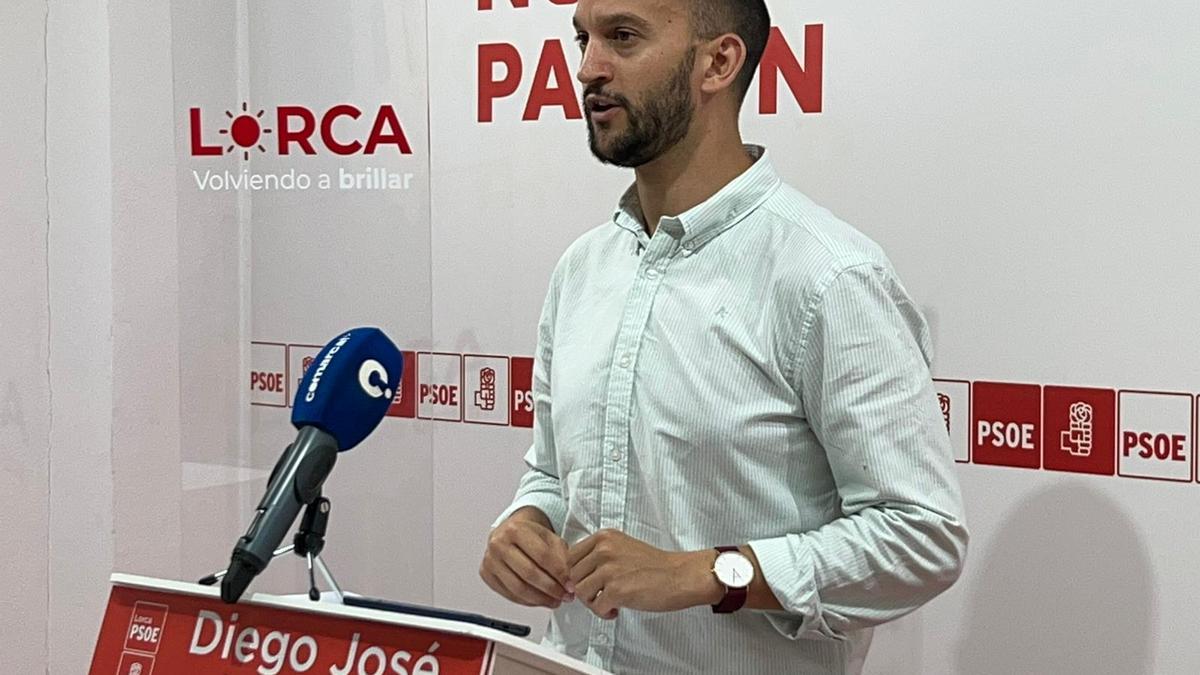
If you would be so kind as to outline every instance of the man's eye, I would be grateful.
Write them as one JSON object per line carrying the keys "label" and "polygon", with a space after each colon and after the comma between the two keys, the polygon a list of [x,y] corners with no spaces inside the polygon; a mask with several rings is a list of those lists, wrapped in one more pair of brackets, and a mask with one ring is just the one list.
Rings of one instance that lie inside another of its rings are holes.
{"label": "man's eye", "polygon": [[581,49],[585,48],[587,44],[588,40],[587,34],[580,33],[575,35],[574,39]]}
{"label": "man's eye", "polygon": [[615,34],[615,39],[619,42],[630,42],[637,37],[636,34],[631,31],[625,30],[618,30]]}

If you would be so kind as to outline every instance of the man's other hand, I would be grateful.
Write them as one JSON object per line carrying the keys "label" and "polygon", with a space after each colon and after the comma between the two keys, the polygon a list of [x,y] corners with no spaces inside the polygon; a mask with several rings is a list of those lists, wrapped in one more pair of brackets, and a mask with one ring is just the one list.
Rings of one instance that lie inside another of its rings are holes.
{"label": "man's other hand", "polygon": [[670,612],[719,601],[725,592],[711,571],[717,552],[711,549],[692,552],[670,552],[659,549],[616,530],[601,530],[575,545],[569,550],[570,579],[579,599],[596,615],[605,619],[615,619],[620,608],[653,612]]}
{"label": "man's other hand", "polygon": [[533,507],[525,507],[515,512],[491,532],[480,569],[480,576],[491,589],[511,601],[522,605],[555,608],[574,599],[574,588],[569,579],[567,559],[568,549],[564,541],[554,531],[547,517],[540,510]]}

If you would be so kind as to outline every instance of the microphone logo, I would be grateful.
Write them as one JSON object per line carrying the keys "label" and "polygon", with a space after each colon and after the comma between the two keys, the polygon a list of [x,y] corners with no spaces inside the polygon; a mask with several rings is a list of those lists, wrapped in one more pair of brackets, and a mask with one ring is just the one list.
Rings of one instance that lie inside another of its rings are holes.
{"label": "microphone logo", "polygon": [[324,357],[318,365],[305,395],[305,401],[310,403],[314,401],[323,375],[332,360],[338,352],[351,338],[351,334],[348,333],[339,339]]}
{"label": "microphone logo", "polygon": [[359,383],[364,392],[373,398],[393,398],[392,390],[381,386],[374,381],[372,376],[376,376],[378,382],[385,385],[389,376],[386,370],[379,362],[369,358],[361,364],[359,371]]}

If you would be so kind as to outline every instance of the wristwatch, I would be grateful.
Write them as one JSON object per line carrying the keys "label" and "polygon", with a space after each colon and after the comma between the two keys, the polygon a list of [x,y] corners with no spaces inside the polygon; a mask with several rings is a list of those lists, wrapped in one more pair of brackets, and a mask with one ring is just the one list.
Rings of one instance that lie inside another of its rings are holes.
{"label": "wristwatch", "polygon": [[712,606],[713,613],[731,613],[743,607],[748,599],[748,589],[755,575],[755,569],[752,561],[735,546],[716,547],[718,554],[712,570],[718,581],[725,586],[726,592],[721,602]]}

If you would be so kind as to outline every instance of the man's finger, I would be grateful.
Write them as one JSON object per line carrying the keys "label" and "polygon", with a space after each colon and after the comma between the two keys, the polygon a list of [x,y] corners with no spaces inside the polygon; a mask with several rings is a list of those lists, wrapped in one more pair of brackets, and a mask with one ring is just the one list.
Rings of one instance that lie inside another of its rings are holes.
{"label": "man's finger", "polygon": [[512,602],[526,606],[531,606],[528,601],[514,594],[501,580],[494,570],[490,568],[483,568],[480,572],[481,578],[485,581],[486,585],[499,595]]}
{"label": "man's finger", "polygon": [[598,616],[604,619],[609,620],[616,618],[618,607],[618,601],[615,593],[607,592],[603,589],[601,590],[593,601],[590,608]]}
{"label": "man's finger", "polygon": [[561,604],[561,599],[546,594],[524,581],[501,561],[497,561],[496,565],[492,566],[489,571],[494,575],[504,590],[501,594],[513,601],[529,606],[540,606],[556,608]]}
{"label": "man's finger", "polygon": [[604,581],[599,574],[593,574],[582,581],[576,584],[576,598],[590,610],[594,610],[593,608],[598,596],[602,596],[602,592],[604,585]]}
{"label": "man's finger", "polygon": [[514,539],[515,548],[519,550],[561,586],[565,587],[569,574],[569,567],[567,563],[567,550],[565,542],[552,532],[539,528],[542,532],[528,530],[515,534]]}
{"label": "man's finger", "polygon": [[569,571],[569,578],[575,585],[577,589],[582,582],[593,575],[600,566],[600,556],[593,552],[574,564]]}
{"label": "man's finger", "polygon": [[486,564],[480,567],[479,576],[491,590],[507,598],[507,592],[496,578],[493,573]]}
{"label": "man's finger", "polygon": [[543,562],[543,568],[549,572],[565,586],[569,592],[574,592],[570,579],[568,559],[569,549],[565,541],[560,537],[551,533],[551,539],[548,545],[550,559]]}
{"label": "man's finger", "polygon": [[569,549],[567,561],[568,567],[572,568],[581,560],[590,554],[594,549],[597,542],[598,533],[590,536],[581,541]]}
{"label": "man's finger", "polygon": [[519,548],[513,548],[507,552],[504,561],[508,568],[527,584],[537,589],[549,597],[556,597],[560,600],[564,600],[570,594],[564,585],[551,576],[542,566]]}

